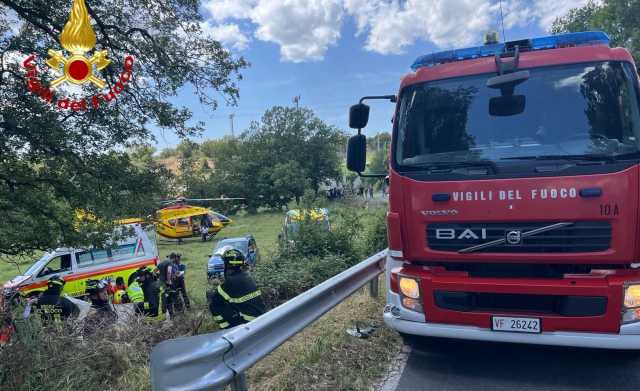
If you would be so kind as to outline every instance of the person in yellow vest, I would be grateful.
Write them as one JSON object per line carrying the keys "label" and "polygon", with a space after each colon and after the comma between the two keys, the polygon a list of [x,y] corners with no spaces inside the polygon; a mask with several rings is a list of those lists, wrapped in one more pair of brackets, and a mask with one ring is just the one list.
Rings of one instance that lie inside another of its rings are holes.
{"label": "person in yellow vest", "polygon": [[159,317],[160,290],[157,281],[155,281],[155,273],[152,267],[141,267],[136,273],[136,278],[127,289],[127,295],[130,302],[134,304],[136,313],[144,315],[148,317]]}
{"label": "person in yellow vest", "polygon": [[113,304],[123,304],[126,297],[126,287],[124,283],[124,279],[121,277],[117,277],[115,287],[113,288],[112,301]]}

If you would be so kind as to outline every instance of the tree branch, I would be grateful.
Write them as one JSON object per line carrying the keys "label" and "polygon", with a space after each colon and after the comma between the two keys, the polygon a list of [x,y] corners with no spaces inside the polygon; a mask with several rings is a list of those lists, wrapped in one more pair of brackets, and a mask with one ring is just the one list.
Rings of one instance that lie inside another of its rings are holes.
{"label": "tree branch", "polygon": [[35,16],[47,22],[59,31],[61,31],[62,27],[46,16],[40,13],[23,7],[17,4],[11,0],[0,0],[0,3],[4,4],[11,9],[13,9],[16,13],[35,26],[39,28],[45,32],[52,37],[56,41],[60,41],[57,33],[49,27],[34,18]]}

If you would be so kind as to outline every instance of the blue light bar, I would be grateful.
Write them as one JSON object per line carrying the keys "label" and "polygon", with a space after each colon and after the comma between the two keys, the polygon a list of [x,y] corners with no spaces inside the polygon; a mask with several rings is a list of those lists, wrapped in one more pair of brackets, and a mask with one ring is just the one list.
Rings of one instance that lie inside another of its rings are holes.
{"label": "blue light bar", "polygon": [[[451,50],[429,54],[419,57],[410,68],[415,71],[420,68],[434,66],[440,64],[477,58],[488,57],[507,52],[513,48],[514,42],[520,44],[524,41],[511,42],[494,44],[455,50]],[[610,40],[606,33],[595,31],[587,32],[569,33],[535,38],[528,40],[528,45],[521,47],[521,51],[530,51],[543,50],[575,46],[595,45],[600,44],[609,45]]]}

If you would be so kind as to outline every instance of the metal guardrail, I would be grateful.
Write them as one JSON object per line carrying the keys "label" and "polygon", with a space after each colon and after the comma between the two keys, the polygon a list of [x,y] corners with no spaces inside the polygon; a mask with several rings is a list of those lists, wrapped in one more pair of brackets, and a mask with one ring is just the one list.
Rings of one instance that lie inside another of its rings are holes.
{"label": "metal guardrail", "polygon": [[226,331],[165,341],[155,346],[151,354],[151,378],[153,391],[193,391],[222,389],[226,385],[231,384],[234,391],[246,390],[245,371],[293,336],[350,296],[368,282],[371,282],[370,294],[378,296],[378,277],[384,270],[387,251],[386,249],[277,307],[251,322]]}

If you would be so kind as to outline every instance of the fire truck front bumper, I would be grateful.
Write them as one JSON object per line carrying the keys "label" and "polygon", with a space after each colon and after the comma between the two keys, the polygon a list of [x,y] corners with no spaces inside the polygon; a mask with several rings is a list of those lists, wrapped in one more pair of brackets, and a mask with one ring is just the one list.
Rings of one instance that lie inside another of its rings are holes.
{"label": "fire truck front bumper", "polygon": [[384,322],[390,327],[404,334],[433,337],[498,342],[562,346],[575,347],[626,350],[640,350],[640,323],[630,324],[621,326],[619,334],[600,333],[562,332],[564,331],[544,332],[537,334],[531,334],[507,332],[498,332],[478,327],[436,323],[429,323],[422,321],[406,320],[394,315],[392,309],[386,308],[384,315]]}

